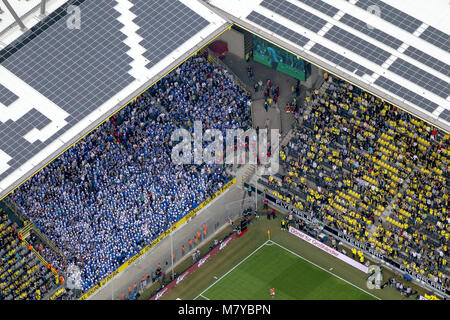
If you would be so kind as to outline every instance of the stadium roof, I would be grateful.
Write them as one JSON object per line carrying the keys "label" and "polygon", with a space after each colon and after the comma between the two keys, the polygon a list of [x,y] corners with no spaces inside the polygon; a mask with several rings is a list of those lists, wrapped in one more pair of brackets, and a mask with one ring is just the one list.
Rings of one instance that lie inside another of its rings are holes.
{"label": "stadium roof", "polygon": [[[47,3],[57,6],[48,10],[49,15],[39,22],[35,12],[22,20],[28,31],[21,30],[18,24],[10,26],[4,34],[0,33],[0,41],[3,46],[7,44],[0,52],[0,197],[4,196],[27,178],[132,99],[158,79],[227,28],[229,23],[196,0],[75,0],[67,1],[55,1]],[[77,5],[79,12],[74,11],[69,5]],[[77,28],[77,16],[81,24]],[[17,11],[18,16],[25,13]]]}
{"label": "stadium roof", "polygon": [[210,0],[209,3],[220,10],[233,21],[250,30],[265,36],[270,40],[330,71],[346,78],[352,82],[450,132],[450,19],[450,2],[442,0],[431,0],[427,1],[415,0],[404,1],[399,0],[269,0]]}
{"label": "stadium roof", "polygon": [[[10,2],[27,30],[23,30],[5,8],[3,0],[0,7],[4,12],[0,14],[0,159],[0,199],[5,195],[186,58],[235,23],[334,73],[450,132],[450,19],[450,4],[443,0],[388,0],[211,0],[207,1],[191,0],[46,0],[46,18],[40,14],[41,0]],[[80,28],[73,28],[77,13],[69,5],[79,7]]]}

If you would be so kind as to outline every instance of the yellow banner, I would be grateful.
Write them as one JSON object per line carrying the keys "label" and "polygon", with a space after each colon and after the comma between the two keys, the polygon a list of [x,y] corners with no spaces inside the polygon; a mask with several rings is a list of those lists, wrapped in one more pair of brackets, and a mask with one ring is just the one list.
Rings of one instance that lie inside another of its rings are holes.
{"label": "yellow banner", "polygon": [[55,294],[50,297],[50,300],[55,300],[57,297],[67,291],[65,289],[64,287],[60,289],[55,293]]}
{"label": "yellow banner", "polygon": [[214,196],[206,200],[181,219],[175,224],[170,228],[163,233],[149,245],[144,248],[137,254],[126,262],[95,286],[89,290],[86,294],[82,296],[79,300],[85,300],[93,294],[107,283],[113,278],[124,270],[129,266],[135,262],[138,258],[142,256],[171,233],[182,225],[188,220],[196,215],[199,211],[205,207],[221,194],[223,193],[236,182],[236,178],[234,178],[226,184],[219,190],[215,194]]}

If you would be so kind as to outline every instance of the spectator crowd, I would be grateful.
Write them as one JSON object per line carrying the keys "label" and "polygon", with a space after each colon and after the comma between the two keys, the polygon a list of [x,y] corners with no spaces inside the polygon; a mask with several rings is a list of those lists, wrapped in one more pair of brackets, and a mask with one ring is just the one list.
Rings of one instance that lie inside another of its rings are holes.
{"label": "spectator crowd", "polygon": [[198,165],[174,165],[171,160],[172,145],[171,136],[174,130],[183,127],[192,129],[194,120],[202,121],[204,129],[214,128],[224,130],[230,128],[247,128],[250,124],[250,100],[245,91],[237,85],[222,67],[209,64],[204,56],[195,56],[187,61],[104,123],[21,186],[10,198],[25,216],[30,219],[43,234],[57,246],[62,256],[43,248],[42,255],[54,267],[63,273],[71,263],[78,266],[82,272],[83,291],[87,291],[156,238],[170,226],[212,195],[231,179],[224,166]]}
{"label": "spectator crowd", "polygon": [[[196,56],[189,59],[26,182],[10,197],[20,210],[59,249],[58,253],[45,246],[39,248],[40,254],[63,275],[70,265],[80,267],[83,291],[87,291],[154,240],[170,226],[212,195],[231,179],[224,165],[175,165],[171,158],[172,147],[171,134],[181,127],[193,131],[193,121],[201,121],[204,129],[247,129],[251,124],[250,115],[251,101],[249,96],[222,67],[210,64],[204,56]],[[328,77],[320,90],[315,90],[306,100],[304,107],[298,110],[296,99],[285,110],[295,115],[297,120],[289,142],[280,149],[281,172],[258,181],[275,196],[362,243],[366,243],[386,257],[411,270],[449,289],[448,248],[450,233],[449,189],[450,136],[413,116],[339,79]],[[33,257],[25,252],[15,255],[17,242],[10,234],[14,230],[2,216],[0,227],[3,247],[0,280],[20,275],[22,270],[35,275],[25,278],[45,282],[49,276],[45,269],[37,267]],[[272,103],[277,103],[280,89],[269,81],[255,85],[255,91],[264,91],[266,113]],[[9,282],[1,282],[2,297],[37,297],[36,290],[24,291],[9,289]],[[8,269],[8,264],[18,265],[14,259],[22,259],[17,269]],[[407,288],[399,288],[408,296],[414,294]],[[57,296],[63,299],[68,293],[60,291]],[[268,219],[272,212],[266,207]]]}
{"label": "spectator crowd", "polygon": [[364,243],[369,243],[373,249],[407,269],[416,272],[445,287],[450,287],[448,262],[449,256],[448,248],[450,232],[449,190],[450,136],[413,116],[341,80],[329,77],[320,90],[315,90],[305,103],[309,111],[304,114],[300,124],[295,127],[291,140],[280,151],[282,169],[280,173],[259,181],[278,198],[315,217],[324,223]]}

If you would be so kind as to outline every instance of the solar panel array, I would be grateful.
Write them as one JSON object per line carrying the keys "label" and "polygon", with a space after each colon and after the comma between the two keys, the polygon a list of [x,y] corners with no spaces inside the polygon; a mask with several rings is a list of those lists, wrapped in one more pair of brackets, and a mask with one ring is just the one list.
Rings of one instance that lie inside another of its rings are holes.
{"label": "solar panel array", "polygon": [[270,19],[254,11],[246,18],[249,20],[256,23],[261,26],[290,41],[302,47],[310,40],[308,38]]}
{"label": "solar panel array", "polygon": [[284,0],[264,0],[260,5],[288,19],[297,24],[317,33],[319,31],[327,24],[327,21],[299,7]]}
{"label": "solar panel array", "polygon": [[[411,45],[407,46],[403,54],[415,60],[416,65],[398,57],[403,53],[392,53],[382,48],[381,43],[397,51],[406,43],[390,34],[388,30],[381,30],[369,25],[363,19],[358,18],[359,10],[350,13],[346,13],[336,22],[333,18],[339,12],[338,8],[321,0],[263,0],[259,5],[297,24],[317,33],[329,22],[333,25],[322,37],[345,49],[344,54],[340,54],[319,43],[315,43],[309,51],[346,70],[350,73],[361,77],[366,74],[373,75],[374,71],[346,57],[346,52],[351,52],[382,67],[393,55],[397,59],[386,68],[393,73],[440,97],[445,100],[450,96],[450,84],[442,76],[450,77],[450,64],[446,61],[438,59]],[[379,9],[380,18],[410,33],[416,32],[423,22],[403,12],[380,0],[358,0],[353,4],[369,12],[375,13],[375,9]],[[431,101],[417,93],[389,79],[388,75],[377,78],[375,84],[426,111],[432,113],[438,108],[439,104]],[[288,39],[302,47],[308,40],[293,30],[283,27],[280,23],[253,11],[247,19],[270,30],[276,34]],[[450,36],[443,32],[432,27],[428,27],[419,37],[445,50],[450,53]],[[323,19],[310,12],[311,8],[315,9],[327,15],[331,19]],[[421,64],[425,65],[440,73],[442,77],[426,71],[421,68]],[[359,36],[356,31],[360,32],[378,42],[367,41]],[[442,119],[448,117],[448,110],[442,113]],[[345,29],[338,26],[339,22],[349,27]],[[309,7],[300,8],[304,4]]]}
{"label": "solar panel array", "polygon": [[[393,7],[380,0],[358,0],[355,5],[361,8],[370,12],[374,12],[377,10],[380,14],[380,18],[408,32],[413,33],[422,25],[422,21],[419,20],[409,15],[404,12]],[[373,9],[375,5],[377,9],[374,10]]]}
{"label": "solar panel array", "polygon": [[80,29],[67,29],[66,19],[62,17],[45,31],[2,63],[2,65],[43,95],[72,115],[75,121],[79,121],[135,79],[127,72],[131,70],[130,64],[133,60],[127,53],[131,48],[123,42],[127,37],[120,30],[125,26],[116,19],[121,15],[115,8],[117,1],[105,0],[85,0],[79,7],[82,13],[82,19]]}
{"label": "solar panel array", "polygon": [[450,53],[450,35],[439,30],[431,26],[430,26],[420,35],[420,39],[421,38],[437,47],[442,49],[447,52]]}
{"label": "solar panel array", "polygon": [[440,60],[435,58],[420,50],[414,47],[410,46],[404,51],[404,54],[424,64],[445,75],[449,77],[450,77],[450,65]]}
{"label": "solar panel array", "polygon": [[[402,45],[402,41],[380,30],[373,27],[369,27],[367,23],[351,15],[346,13],[338,20],[342,23],[358,31],[362,32],[368,36],[373,38],[390,47],[397,49]],[[339,11],[339,9],[321,0],[296,0],[306,4],[313,8],[318,10],[330,16],[330,17],[334,17]]]}
{"label": "solar panel array", "polygon": [[338,13],[339,9],[322,1],[323,0],[296,0],[310,6],[311,7],[319,11],[332,17]]}
{"label": "solar panel array", "polygon": [[435,111],[439,106],[435,103],[412,91],[382,76],[380,76],[375,82],[375,84],[414,104],[427,111],[431,113]]}
{"label": "solar panel array", "polygon": [[150,61],[146,67],[150,68],[161,60],[173,51],[187,39],[191,38],[203,28],[208,26],[209,22],[184,4],[178,1],[169,0],[151,1],[152,5],[148,5],[149,0],[130,0],[135,6],[131,8],[132,12],[138,16],[133,20],[140,28],[137,33],[143,38],[140,44],[147,50],[143,56]]}
{"label": "solar panel array", "polygon": [[[81,29],[70,29],[66,24],[69,17],[65,6],[57,10],[22,36],[16,43],[0,51],[0,64],[70,115],[66,119],[67,124],[44,142],[38,140],[32,143],[28,142],[23,136],[32,129],[44,127],[50,120],[34,108],[18,120],[0,123],[0,132],[4,138],[0,143],[0,150],[5,152],[12,158],[7,164],[11,167],[0,175],[1,181],[87,116],[136,80],[130,73],[133,59],[128,53],[131,49],[124,41],[128,38],[121,30],[125,27],[121,21],[126,20],[117,9],[129,10],[119,6],[117,0],[73,0],[68,3],[79,7],[81,14]],[[201,31],[209,22],[177,0],[144,0],[130,0],[135,6],[129,9],[137,16],[134,20],[141,29],[136,32],[144,38],[142,44],[147,50],[144,55],[150,60],[149,67],[168,55],[195,34]],[[15,99],[7,89],[0,87],[0,102],[6,105]],[[14,93],[20,97],[20,91]]]}
{"label": "solar panel array", "polygon": [[[81,29],[68,29],[66,23],[66,12],[61,13],[56,21],[38,36],[19,49],[2,62],[2,66],[6,68],[61,108],[70,114],[67,120],[69,124],[46,141],[47,145],[85,117],[134,80],[128,72],[131,68],[129,64],[133,59],[126,52],[131,49],[123,42],[127,37],[119,30],[125,26],[116,19],[121,15],[115,8],[117,1],[105,0],[87,0],[80,3],[79,7],[82,13]],[[18,167],[42,149],[44,144],[40,142],[31,143],[17,135],[20,121],[3,124],[3,131],[10,131],[12,136],[16,138],[11,145],[14,149],[3,149],[12,159],[9,164],[12,168],[0,175],[1,179]]]}
{"label": "solar panel array", "polygon": [[369,75],[373,74],[373,71],[361,65],[346,57],[339,54],[334,51],[327,48],[317,43],[309,50],[314,53],[315,53],[333,63],[347,70],[351,73],[355,73],[359,76],[363,76],[365,74],[369,74]]}
{"label": "solar panel array", "polygon": [[[0,150],[4,151],[12,158],[8,165],[15,167],[17,164],[26,162],[29,158],[33,156],[42,148],[44,148],[47,143],[42,142],[38,140],[31,144],[23,137],[34,128],[41,130],[52,121],[35,109],[32,110],[16,121],[9,120],[4,123],[0,122],[0,135],[3,137],[0,140]],[[6,173],[2,173],[0,176],[2,176]],[[11,170],[11,168],[6,171],[7,172]]]}
{"label": "solar panel array", "polygon": [[422,87],[427,90],[434,93],[439,96],[445,99],[450,95],[450,84],[447,82],[431,74],[400,58],[399,58],[387,69],[414,83],[418,83]]}
{"label": "solar panel array", "polygon": [[441,113],[440,118],[441,118],[446,121],[450,123],[450,110],[446,109]]}
{"label": "solar panel array", "polygon": [[337,26],[333,26],[324,36],[324,37],[349,50],[381,66],[391,55],[390,53],[347,31]]}
{"label": "solar panel array", "polygon": [[348,26],[352,27],[352,28],[361,32],[368,36],[373,38],[386,45],[394,49],[398,49],[402,45],[402,41],[380,30],[373,27],[368,27],[367,23],[348,14],[344,14],[339,21]]}
{"label": "solar panel array", "polygon": [[4,86],[0,84],[0,103],[1,103],[6,106],[8,106],[18,99],[18,96],[13,93],[5,87]]}

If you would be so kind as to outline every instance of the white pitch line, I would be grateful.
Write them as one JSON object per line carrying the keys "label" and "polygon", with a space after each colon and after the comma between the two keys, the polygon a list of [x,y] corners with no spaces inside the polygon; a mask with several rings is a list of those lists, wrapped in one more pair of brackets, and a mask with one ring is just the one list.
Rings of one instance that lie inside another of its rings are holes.
{"label": "white pitch line", "polygon": [[250,254],[240,262],[227,272],[217,280],[209,286],[196,297],[193,299],[195,300],[199,297],[203,295],[203,293],[204,293],[216,284],[222,279],[226,276],[241,264],[244,262],[255,253],[267,244],[270,240],[266,240],[263,244],[256,249]]}
{"label": "white pitch line", "polygon": [[274,243],[270,240],[267,240],[265,244],[267,246],[272,246],[273,244]]}
{"label": "white pitch line", "polygon": [[202,295],[199,295],[199,297],[201,297],[207,300],[211,300],[210,299]]}
{"label": "white pitch line", "polygon": [[272,241],[272,243],[287,251],[296,256],[304,260],[326,272],[332,275],[362,291],[375,298],[379,300],[381,300],[380,298],[376,296],[369,292],[368,292],[352,283],[340,277],[333,273],[314,263],[303,257],[288,249],[277,243]]}

